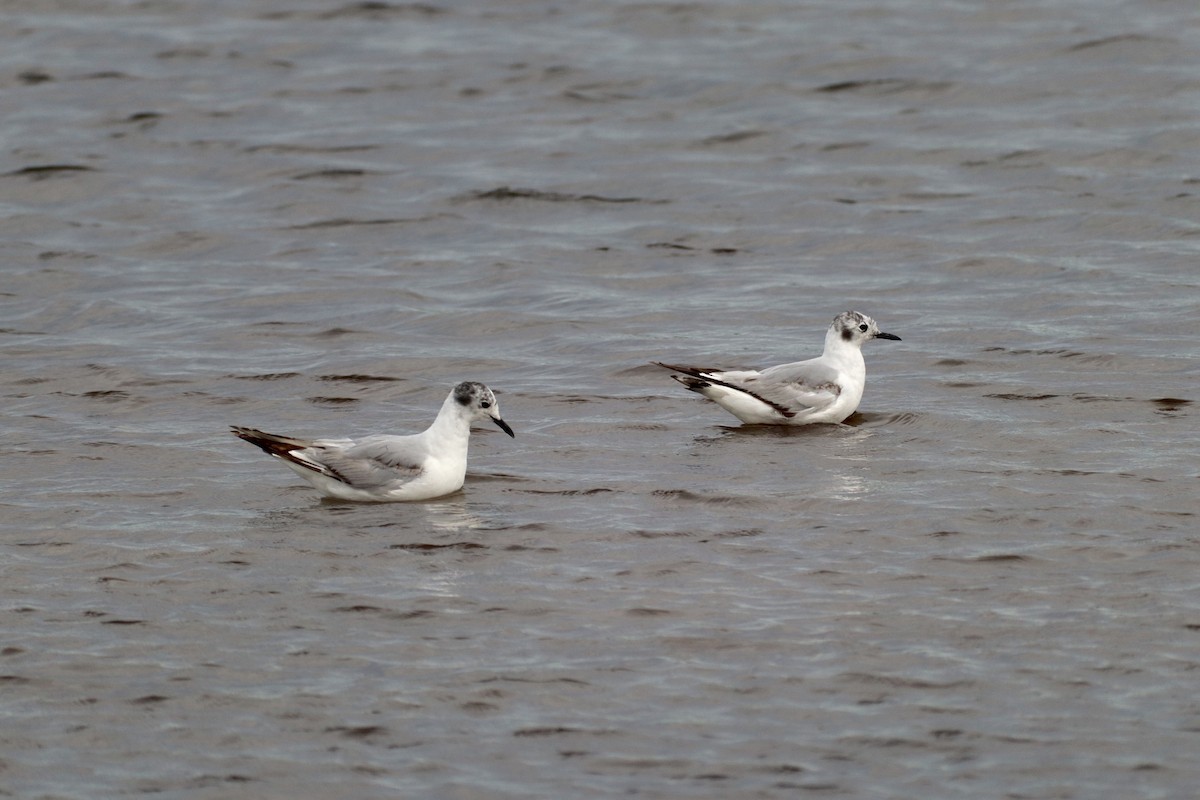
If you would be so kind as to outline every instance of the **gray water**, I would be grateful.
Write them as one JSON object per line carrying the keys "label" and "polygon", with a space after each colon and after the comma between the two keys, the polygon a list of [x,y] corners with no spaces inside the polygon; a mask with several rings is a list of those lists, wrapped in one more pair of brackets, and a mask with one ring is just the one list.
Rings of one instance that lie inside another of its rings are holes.
{"label": "gray water", "polygon": [[[0,795],[23,798],[952,798],[1191,798],[1200,786],[1200,555],[1196,407],[1200,369],[1200,17],[1184,0],[697,2],[241,2],[17,0],[0,9],[0,172],[2,420]],[[428,423],[451,385],[467,378],[493,385],[517,438],[480,428],[463,492],[423,504],[329,503],[280,465],[226,433],[231,423],[304,436],[416,431]],[[848,426],[753,429],[675,384],[650,359],[758,367],[817,355],[829,320],[853,307],[904,339],[867,345],[868,393]]]}

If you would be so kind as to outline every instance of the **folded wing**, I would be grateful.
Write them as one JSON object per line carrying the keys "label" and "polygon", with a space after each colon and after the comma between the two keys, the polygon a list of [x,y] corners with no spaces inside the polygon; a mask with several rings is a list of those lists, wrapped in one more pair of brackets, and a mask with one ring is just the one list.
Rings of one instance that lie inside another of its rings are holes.
{"label": "folded wing", "polygon": [[804,361],[770,367],[757,375],[749,384],[766,397],[797,412],[818,411],[836,402],[842,391],[837,371],[830,367],[810,361]]}
{"label": "folded wing", "polygon": [[420,454],[405,446],[406,437],[372,436],[357,442],[347,439],[307,440],[267,433],[256,429],[235,426],[231,429],[235,435],[290,464],[328,477],[357,488],[369,488],[392,484],[403,484],[416,478],[422,471]]}
{"label": "folded wing", "polygon": [[410,443],[409,437],[391,436],[372,436],[346,446],[340,443],[315,442],[313,450],[321,450],[314,458],[334,473],[337,478],[346,484],[359,488],[368,488],[389,485],[398,486],[413,480],[421,474],[423,457]]}
{"label": "folded wing", "polygon": [[739,370],[723,371],[653,362],[660,366],[684,374],[675,378],[690,389],[705,394],[704,389],[714,385],[745,394],[766,405],[787,418],[820,410],[836,401],[841,393],[836,370],[808,361],[775,366],[761,372],[752,370]]}

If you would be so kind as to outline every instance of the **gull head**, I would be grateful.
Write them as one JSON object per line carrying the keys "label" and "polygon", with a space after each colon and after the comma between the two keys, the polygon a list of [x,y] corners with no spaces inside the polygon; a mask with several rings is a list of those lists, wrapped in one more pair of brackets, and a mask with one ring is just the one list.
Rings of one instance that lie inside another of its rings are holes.
{"label": "gull head", "polygon": [[881,332],[877,323],[870,316],[854,311],[845,311],[838,315],[831,324],[830,329],[841,342],[859,347],[867,341],[876,338],[900,341],[900,337],[889,333]]}
{"label": "gull head", "polygon": [[493,421],[497,426],[511,437],[515,438],[515,434],[507,423],[502,419],[496,398],[492,390],[484,384],[479,382],[465,381],[456,386],[453,391],[453,396],[456,403],[463,408],[464,413],[471,421],[489,419]]}

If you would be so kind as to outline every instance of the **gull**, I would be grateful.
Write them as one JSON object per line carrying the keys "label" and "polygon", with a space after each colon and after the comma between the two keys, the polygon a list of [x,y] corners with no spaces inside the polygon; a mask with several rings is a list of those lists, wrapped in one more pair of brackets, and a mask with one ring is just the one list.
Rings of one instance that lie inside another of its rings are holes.
{"label": "gull", "polygon": [[384,502],[425,500],[453,493],[462,487],[465,479],[471,423],[477,420],[490,419],[512,438],[516,435],[502,418],[493,391],[480,382],[461,382],[451,391],[430,427],[417,435],[372,435],[357,439],[320,439],[308,440],[266,433],[252,428],[232,426],[232,433],[277,458],[327,496],[343,500]]}
{"label": "gull", "polygon": [[654,362],[658,366],[680,373],[671,376],[687,388],[712,400],[743,422],[750,424],[800,425],[816,423],[840,423],[856,411],[865,389],[866,373],[861,347],[867,341],[873,339],[901,340],[897,335],[881,332],[873,318],[854,311],[846,311],[834,318],[825,335],[824,352],[820,357],[771,367],[761,371],[749,370],[726,371]]}

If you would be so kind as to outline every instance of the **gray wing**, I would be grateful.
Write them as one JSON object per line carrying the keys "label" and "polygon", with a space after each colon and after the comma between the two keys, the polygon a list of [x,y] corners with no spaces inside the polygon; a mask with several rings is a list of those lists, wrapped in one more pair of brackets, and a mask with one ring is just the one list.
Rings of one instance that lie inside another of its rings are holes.
{"label": "gray wing", "polygon": [[407,483],[420,475],[423,469],[423,452],[411,444],[409,437],[391,436],[371,436],[357,442],[335,442],[323,441],[315,442],[310,457],[323,465],[337,478],[350,486],[366,488]]}
{"label": "gray wing", "polygon": [[774,404],[794,410],[819,409],[831,404],[840,396],[842,389],[839,383],[837,370],[811,360],[775,366],[759,372],[733,372],[721,374],[722,379],[736,387],[745,386],[747,390]]}

